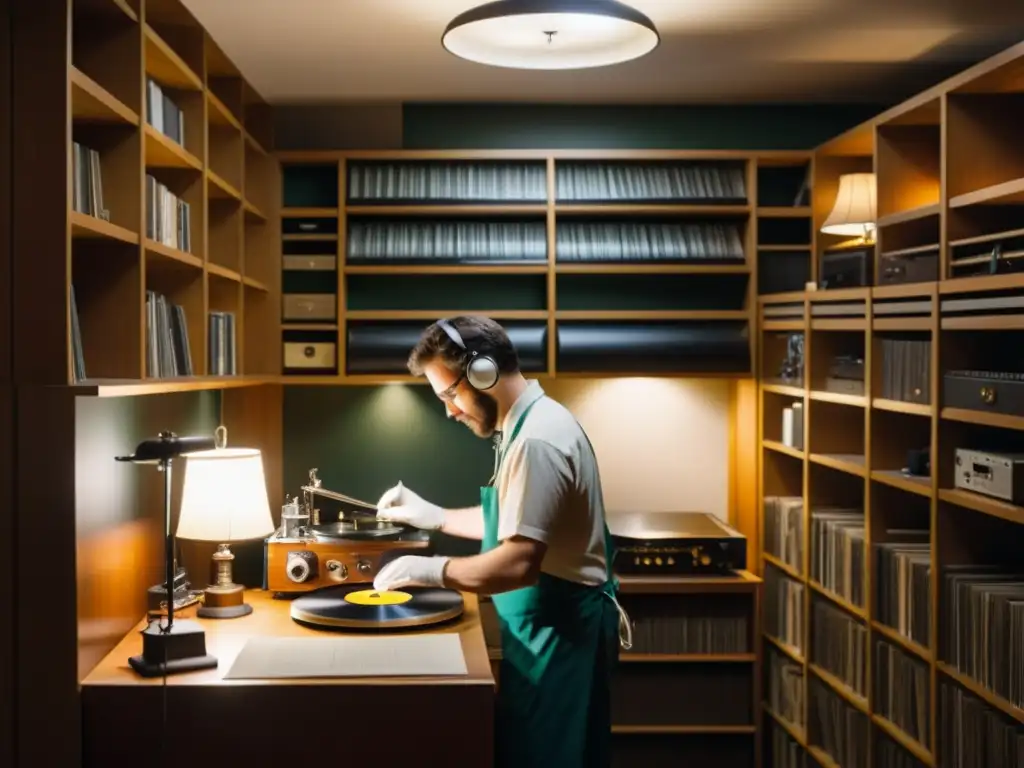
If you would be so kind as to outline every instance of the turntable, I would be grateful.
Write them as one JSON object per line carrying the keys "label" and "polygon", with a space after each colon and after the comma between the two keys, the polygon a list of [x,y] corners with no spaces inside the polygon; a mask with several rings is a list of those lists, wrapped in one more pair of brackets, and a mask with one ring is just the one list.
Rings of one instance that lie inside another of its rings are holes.
{"label": "turntable", "polygon": [[[309,471],[309,483],[302,486],[303,498],[301,507],[297,498],[283,505],[281,527],[265,541],[264,588],[279,595],[302,594],[325,588],[351,584],[370,585],[381,567],[394,558],[409,553],[425,554],[430,542],[428,532],[377,518],[375,505],[323,488],[315,468]],[[333,500],[340,508],[331,522],[321,522],[322,514],[317,505],[318,497]]]}

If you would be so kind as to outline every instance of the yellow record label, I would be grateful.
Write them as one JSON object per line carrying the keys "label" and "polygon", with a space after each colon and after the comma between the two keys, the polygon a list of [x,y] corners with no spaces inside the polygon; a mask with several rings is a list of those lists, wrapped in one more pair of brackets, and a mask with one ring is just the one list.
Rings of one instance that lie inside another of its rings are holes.
{"label": "yellow record label", "polygon": [[412,595],[406,592],[398,591],[380,591],[369,589],[351,592],[347,594],[344,599],[348,602],[359,605],[371,606],[392,605],[397,605],[402,604],[411,600]]}

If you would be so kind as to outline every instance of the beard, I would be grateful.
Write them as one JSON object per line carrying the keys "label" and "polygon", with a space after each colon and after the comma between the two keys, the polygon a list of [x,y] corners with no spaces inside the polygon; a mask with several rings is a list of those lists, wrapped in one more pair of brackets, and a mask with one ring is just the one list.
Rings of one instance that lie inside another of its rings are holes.
{"label": "beard", "polygon": [[495,399],[485,392],[473,390],[472,397],[474,408],[472,413],[465,413],[469,418],[466,424],[475,435],[482,438],[490,438],[496,430],[498,417],[498,405]]}

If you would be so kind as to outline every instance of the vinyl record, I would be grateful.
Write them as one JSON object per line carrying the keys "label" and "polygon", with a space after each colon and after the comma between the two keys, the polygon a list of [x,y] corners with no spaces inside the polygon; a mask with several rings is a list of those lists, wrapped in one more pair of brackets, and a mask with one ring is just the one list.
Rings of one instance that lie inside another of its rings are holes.
{"label": "vinyl record", "polygon": [[398,590],[378,591],[366,583],[327,588],[292,600],[291,617],[299,623],[325,629],[397,629],[426,626],[451,620],[461,615],[464,607],[462,595],[457,591],[446,589],[411,587]]}
{"label": "vinyl record", "polygon": [[352,540],[397,537],[407,531],[406,527],[395,524],[389,521],[364,516],[342,521],[311,526],[314,537],[319,541],[330,541],[340,539],[348,539]]}

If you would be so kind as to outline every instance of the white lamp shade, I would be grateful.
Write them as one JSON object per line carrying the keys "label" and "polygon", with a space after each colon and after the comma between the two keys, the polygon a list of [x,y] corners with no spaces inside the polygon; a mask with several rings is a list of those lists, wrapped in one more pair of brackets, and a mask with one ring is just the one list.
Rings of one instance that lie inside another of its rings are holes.
{"label": "white lamp shade", "polygon": [[620,63],[643,56],[658,46],[660,37],[653,23],[645,15],[617,0],[498,0],[469,10],[454,19],[442,35],[442,44],[450,52],[462,58],[482,64],[512,68],[554,70],[596,67]]}
{"label": "white lamp shade", "polygon": [[845,236],[863,236],[875,227],[876,217],[876,182],[874,173],[856,173],[842,175],[833,209],[821,227],[821,233]]}
{"label": "white lamp shade", "polygon": [[222,543],[257,539],[269,535],[274,529],[269,503],[261,454],[259,450],[244,448],[221,448],[213,450],[196,452],[186,456],[183,496],[176,535],[182,539]]}

